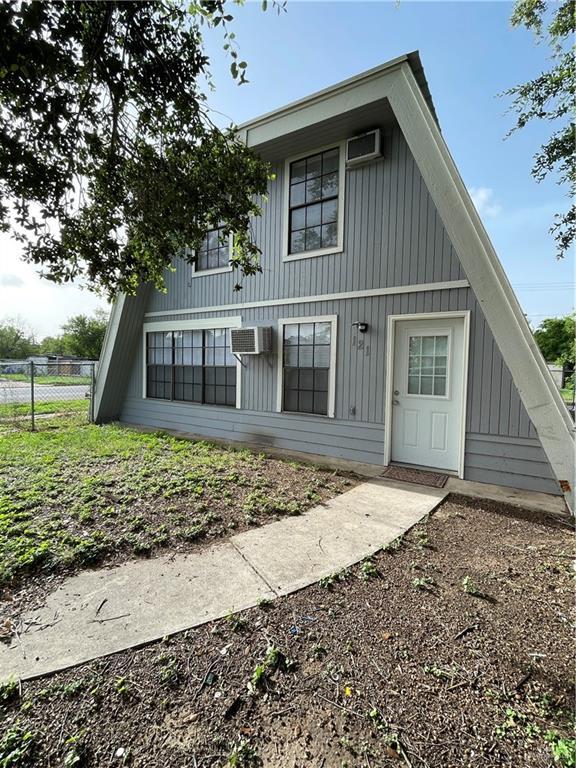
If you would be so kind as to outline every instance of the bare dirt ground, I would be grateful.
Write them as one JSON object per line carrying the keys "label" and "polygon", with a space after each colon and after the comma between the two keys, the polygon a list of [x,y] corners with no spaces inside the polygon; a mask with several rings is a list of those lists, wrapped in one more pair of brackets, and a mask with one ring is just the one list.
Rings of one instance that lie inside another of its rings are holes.
{"label": "bare dirt ground", "polygon": [[[0,743],[0,766],[140,766],[148,768],[219,766],[247,766],[335,768],[405,766],[409,768],[460,768],[464,766],[509,766],[527,768],[575,765],[575,746],[570,729],[573,711],[572,648],[573,597],[572,532],[565,524],[497,504],[451,497],[424,523],[371,560],[288,597],[139,649],[117,654],[44,679],[4,687],[0,694],[0,713],[4,725]],[[3,763],[11,749],[18,759]]]}

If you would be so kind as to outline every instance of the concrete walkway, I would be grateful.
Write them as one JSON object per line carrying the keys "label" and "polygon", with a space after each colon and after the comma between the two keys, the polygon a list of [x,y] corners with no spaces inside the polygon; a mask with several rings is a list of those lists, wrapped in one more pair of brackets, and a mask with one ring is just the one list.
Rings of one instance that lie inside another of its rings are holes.
{"label": "concrete walkway", "polygon": [[355,563],[372,554],[403,533],[436,507],[447,494],[445,490],[372,479],[298,517],[289,517],[237,535],[226,541],[191,554],[135,560],[116,567],[83,572],[68,579],[50,595],[42,608],[24,615],[20,634],[8,645],[0,644],[0,679],[4,680],[12,676],[25,679],[49,673],[163,637],[256,605],[260,599],[288,594]]}

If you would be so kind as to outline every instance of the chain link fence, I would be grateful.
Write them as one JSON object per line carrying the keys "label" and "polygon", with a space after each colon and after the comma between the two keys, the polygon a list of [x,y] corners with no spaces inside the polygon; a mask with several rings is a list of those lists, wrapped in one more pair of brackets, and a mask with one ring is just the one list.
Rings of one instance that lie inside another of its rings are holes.
{"label": "chain link fence", "polygon": [[44,363],[24,361],[8,361],[0,362],[0,430],[15,429],[36,431],[76,423],[87,423],[93,421],[93,394],[97,362],[91,361],[73,361],[64,360]]}

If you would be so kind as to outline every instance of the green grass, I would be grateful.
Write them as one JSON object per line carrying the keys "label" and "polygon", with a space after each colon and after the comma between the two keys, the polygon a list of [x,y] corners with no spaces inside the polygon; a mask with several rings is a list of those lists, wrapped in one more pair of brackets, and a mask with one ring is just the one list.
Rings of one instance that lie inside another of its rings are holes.
{"label": "green grass", "polygon": [[[44,415],[60,413],[88,413],[89,403],[89,399],[84,398],[72,400],[62,400],[50,402],[35,402],[35,415]],[[7,404],[0,404],[0,419],[6,419],[26,417],[30,417],[31,411],[31,405],[28,403],[9,403]]]}
{"label": "green grass", "polygon": [[574,402],[574,389],[564,388],[560,390],[560,391],[563,398],[566,403],[570,403]]}
{"label": "green grass", "polygon": [[58,417],[37,421],[43,432],[7,431],[0,437],[0,585],[23,578],[29,572],[60,570],[92,565],[100,561],[151,554],[164,546],[186,547],[201,537],[223,535],[244,522],[245,504],[258,492],[266,497],[266,507],[254,508],[252,522],[263,522],[275,509],[277,514],[293,514],[297,505],[305,509],[314,493],[333,495],[352,481],[312,467],[296,466],[245,451],[236,451],[207,443],[181,440],[162,434],[144,434],[116,425],[73,424],[73,415],[67,419]]}
{"label": "green grass", "polygon": [[[34,379],[36,384],[43,384],[59,386],[74,385],[91,384],[91,376],[69,375],[65,376],[47,375],[35,375]],[[30,374],[20,374],[0,374],[0,380],[20,382],[30,382]]]}

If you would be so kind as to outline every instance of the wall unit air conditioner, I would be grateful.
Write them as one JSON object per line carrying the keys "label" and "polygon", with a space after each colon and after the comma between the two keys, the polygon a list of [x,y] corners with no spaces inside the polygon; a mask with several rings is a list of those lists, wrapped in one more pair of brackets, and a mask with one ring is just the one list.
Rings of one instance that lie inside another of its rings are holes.
{"label": "wall unit air conditioner", "polygon": [[246,327],[244,328],[234,328],[230,330],[231,350],[232,354],[239,355],[257,355],[271,351],[271,327]]}
{"label": "wall unit air conditioner", "polygon": [[381,134],[380,129],[376,129],[348,139],[346,145],[346,162],[348,166],[362,163],[381,156]]}

